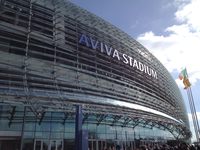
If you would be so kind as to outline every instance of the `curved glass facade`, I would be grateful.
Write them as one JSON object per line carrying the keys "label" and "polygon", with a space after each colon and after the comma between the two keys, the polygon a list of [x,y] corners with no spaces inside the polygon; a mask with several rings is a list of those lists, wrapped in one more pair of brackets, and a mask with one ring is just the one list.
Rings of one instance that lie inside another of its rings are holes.
{"label": "curved glass facade", "polygon": [[146,48],[116,27],[96,16],[80,8],[69,2],[65,2],[62,0],[44,0],[38,1],[20,0],[16,1],[10,0],[2,0],[0,4],[0,98],[0,148],[9,150],[18,148],[23,149],[45,150],[46,149],[58,150],[73,149],[74,145],[75,129],[75,105],[81,105],[83,109],[83,128],[88,130],[89,146],[91,150],[99,150],[105,147],[109,147],[119,145],[127,149],[132,149],[142,143],[147,142],[154,143],[177,139],[182,140],[188,140],[191,135],[189,130],[188,119],[182,97],[176,84],[166,69]]}

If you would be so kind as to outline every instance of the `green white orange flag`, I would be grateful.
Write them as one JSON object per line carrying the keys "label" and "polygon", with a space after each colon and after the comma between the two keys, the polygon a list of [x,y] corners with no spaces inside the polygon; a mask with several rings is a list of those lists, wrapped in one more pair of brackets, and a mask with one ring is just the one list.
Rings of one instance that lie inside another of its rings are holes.
{"label": "green white orange flag", "polygon": [[189,81],[186,68],[184,69],[183,69],[179,75],[179,79],[184,81],[183,82],[183,83],[185,87],[183,88],[186,89],[191,86],[191,83]]}
{"label": "green white orange flag", "polygon": [[179,79],[182,80],[182,79],[187,77],[187,75],[186,68],[182,70],[179,75]]}

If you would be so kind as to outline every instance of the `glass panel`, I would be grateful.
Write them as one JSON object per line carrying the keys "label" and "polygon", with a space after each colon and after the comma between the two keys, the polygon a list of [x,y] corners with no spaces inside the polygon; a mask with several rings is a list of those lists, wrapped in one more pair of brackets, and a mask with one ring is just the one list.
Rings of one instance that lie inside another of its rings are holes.
{"label": "glass panel", "polygon": [[94,149],[92,150],[98,150],[96,149],[97,147],[97,143],[96,145],[97,141],[93,141],[93,147]]}
{"label": "glass panel", "polygon": [[104,148],[102,144],[103,141],[98,141],[98,150],[102,150]]}
{"label": "glass panel", "polygon": [[27,138],[34,138],[34,132],[24,132],[24,137]]}
{"label": "glass panel", "polygon": [[33,150],[34,145],[32,144],[34,144],[32,139],[25,139],[24,141],[23,150]]}
{"label": "glass panel", "polygon": [[57,143],[57,150],[62,150],[62,140],[58,140]]}
{"label": "glass panel", "polygon": [[51,126],[52,130],[55,132],[63,132],[64,128],[64,125],[61,123],[59,123],[53,122]]}
{"label": "glass panel", "polygon": [[106,142],[104,141],[98,141],[98,150],[102,150],[106,149]]}
{"label": "glass panel", "polygon": [[116,133],[115,125],[114,127],[109,125],[106,125],[106,132],[109,133]]}
{"label": "glass panel", "polygon": [[35,144],[35,150],[41,150],[41,141],[36,141]]}
{"label": "glass panel", "polygon": [[25,131],[34,131],[35,129],[35,122],[26,122],[24,128]]}
{"label": "glass panel", "polygon": [[39,131],[50,131],[50,122],[43,122],[39,124],[38,122],[36,125],[36,130]]}
{"label": "glass panel", "polygon": [[96,124],[88,124],[89,133],[90,132],[96,132]]}
{"label": "glass panel", "polygon": [[74,139],[75,137],[75,133],[65,133],[65,139]]}
{"label": "glass panel", "polygon": [[36,132],[35,135],[35,137],[39,139],[43,138],[47,138],[45,139],[49,138],[49,132]]}
{"label": "glass panel", "polygon": [[65,117],[63,112],[52,112],[52,120],[57,119],[61,119]]}
{"label": "glass panel", "polygon": [[106,132],[105,127],[105,125],[100,125],[98,126],[97,127],[97,133],[105,133]]}
{"label": "glass panel", "polygon": [[103,140],[106,139],[106,134],[97,134],[96,140],[97,139]]}
{"label": "glass panel", "polygon": [[89,150],[93,150],[92,143],[92,141],[88,141],[88,146]]}
{"label": "glass panel", "polygon": [[56,150],[56,141],[52,140],[54,141],[51,141],[51,150]]}
{"label": "glass panel", "polygon": [[106,138],[109,139],[117,139],[116,136],[117,138],[116,134],[106,134]]}
{"label": "glass panel", "polygon": [[108,140],[106,144],[107,145],[107,149],[113,149],[115,146],[114,141],[110,141]]}
{"label": "glass panel", "polygon": [[103,148],[106,149],[106,141],[102,141]]}
{"label": "glass panel", "polygon": [[[5,131],[5,130],[14,131],[21,131],[22,127],[22,124],[18,124],[14,123],[15,120],[14,119],[11,121],[9,121],[6,117],[5,119],[2,117],[1,116],[0,123],[0,130]],[[9,116],[11,115],[7,116],[7,117],[11,117]]]}
{"label": "glass panel", "polygon": [[48,150],[48,141],[46,140],[44,141],[43,142],[43,147],[42,145],[43,149],[41,150]]}
{"label": "glass panel", "polygon": [[75,123],[67,122],[65,125],[65,132],[75,132]]}
{"label": "glass panel", "polygon": [[[64,150],[71,150],[75,149],[75,144],[74,140],[64,140]],[[90,148],[90,150],[91,150],[91,149]]]}
{"label": "glass panel", "polygon": [[63,138],[63,132],[52,132],[51,135],[51,139],[59,139]]}

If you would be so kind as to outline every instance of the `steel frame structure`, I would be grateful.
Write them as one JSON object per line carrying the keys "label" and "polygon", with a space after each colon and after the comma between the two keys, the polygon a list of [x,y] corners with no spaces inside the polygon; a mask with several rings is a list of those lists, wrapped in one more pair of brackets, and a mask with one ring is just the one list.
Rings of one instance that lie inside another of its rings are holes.
{"label": "steel frame structure", "polygon": [[[109,23],[69,2],[44,0],[40,1],[28,0],[1,0],[0,4],[0,100],[1,104],[10,104],[12,108],[9,119],[11,124],[15,113],[15,105],[23,105],[28,107],[39,117],[41,122],[45,111],[53,110],[60,111],[64,111],[67,117],[70,113],[74,113],[73,106],[77,104],[83,105],[84,115],[84,121],[89,121],[91,115],[96,115],[96,120],[90,120],[100,125],[108,117],[112,118],[110,125],[120,124],[122,127],[126,126],[134,128],[139,125],[149,128],[156,127],[160,129],[167,130],[173,134],[176,139],[189,139],[191,135],[189,128],[185,107],[179,90],[173,79],[163,65],[145,48],[139,43],[123,32]],[[135,57],[139,60],[156,69],[158,73],[158,79],[154,79],[137,70],[99,52],[78,43],[78,39],[83,33],[111,45],[115,48],[120,49],[121,53],[125,52]],[[166,114],[176,119],[177,121],[152,113],[129,108],[123,106],[105,103],[107,100],[119,101],[143,106]]]}

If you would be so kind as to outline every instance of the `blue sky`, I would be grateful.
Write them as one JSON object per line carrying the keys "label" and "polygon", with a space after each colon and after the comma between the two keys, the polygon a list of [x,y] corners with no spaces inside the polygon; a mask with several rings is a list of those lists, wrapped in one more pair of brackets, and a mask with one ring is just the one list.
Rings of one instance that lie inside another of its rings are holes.
{"label": "blue sky", "polygon": [[145,0],[126,0],[123,4],[121,0],[103,0],[99,1],[85,0],[73,0],[71,1],[97,15],[113,24],[135,38],[140,34],[151,30],[155,32],[153,33],[159,34],[161,33],[163,29],[173,24],[175,21],[173,17],[176,10],[175,5],[172,0],[153,0],[149,1]]}
{"label": "blue sky", "polygon": [[187,97],[186,92],[183,88],[182,82],[178,79],[178,75],[182,68],[186,67],[188,72],[190,81],[192,84],[192,89],[194,98],[194,102],[197,110],[198,118],[200,118],[200,50],[200,23],[199,19],[200,9],[200,0],[123,0],[125,1],[119,0],[71,0],[72,2],[85,9],[93,13],[114,25],[130,35],[135,39],[141,43],[152,53],[159,59],[168,70],[171,74],[178,85],[185,101],[190,122],[192,126],[191,116]]}

